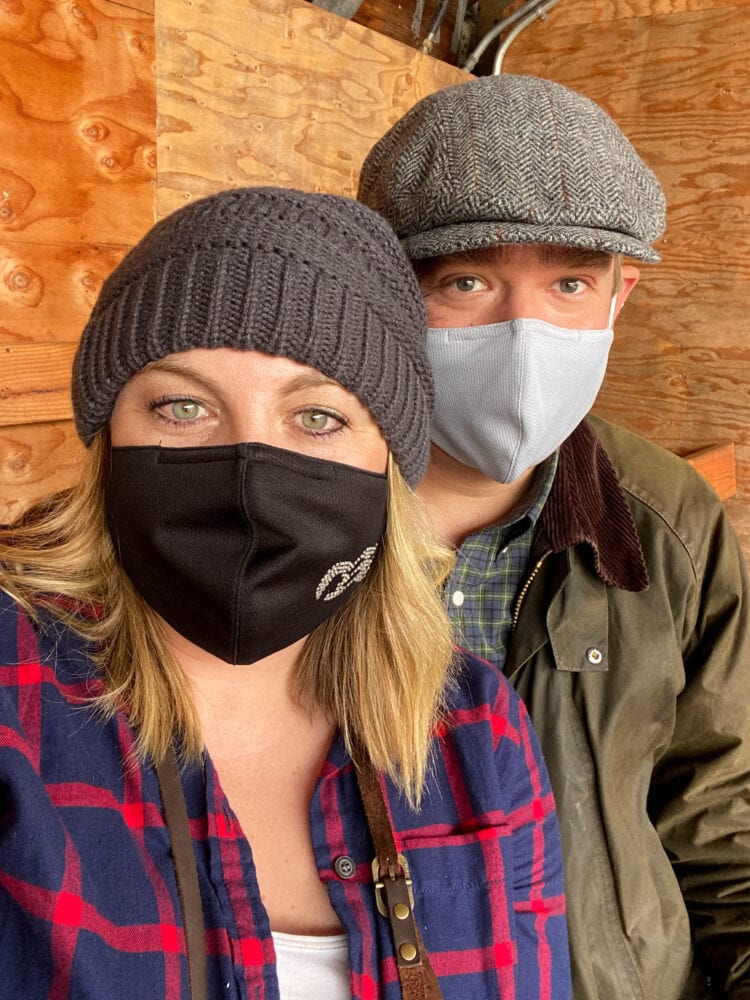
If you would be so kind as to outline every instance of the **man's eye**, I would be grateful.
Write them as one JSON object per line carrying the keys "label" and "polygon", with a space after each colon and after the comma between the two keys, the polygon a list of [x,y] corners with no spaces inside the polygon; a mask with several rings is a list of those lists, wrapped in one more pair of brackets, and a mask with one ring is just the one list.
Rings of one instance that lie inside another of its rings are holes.
{"label": "man's eye", "polygon": [[559,280],[559,287],[562,292],[566,294],[579,294],[585,287],[585,283],[579,279],[568,278]]}
{"label": "man's eye", "polygon": [[454,280],[454,287],[461,292],[473,292],[481,289],[485,287],[484,283],[479,279],[473,276],[467,275],[466,276],[462,276]]}

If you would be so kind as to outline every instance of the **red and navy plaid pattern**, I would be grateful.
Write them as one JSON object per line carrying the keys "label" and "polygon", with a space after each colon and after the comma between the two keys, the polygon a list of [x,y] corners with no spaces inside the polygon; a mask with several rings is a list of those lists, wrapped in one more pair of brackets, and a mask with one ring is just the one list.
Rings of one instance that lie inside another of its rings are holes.
{"label": "red and navy plaid pattern", "polygon": [[[101,688],[82,641],[57,622],[37,630],[6,596],[0,598],[0,997],[69,1000],[76,998],[188,1000],[184,937],[168,833],[163,821],[157,780],[151,766],[132,763],[133,734],[124,715],[104,723],[87,702]],[[435,739],[434,770],[421,811],[415,814],[388,782],[385,790],[399,846],[409,860],[415,887],[415,911],[446,1000],[567,1000],[570,994],[560,851],[551,790],[523,705],[494,668],[467,655],[448,726]],[[251,851],[228,804],[210,761],[182,772],[205,914],[211,1000],[278,1000],[272,937],[254,873]],[[400,992],[387,921],[376,911],[370,866],[373,850],[349,757],[338,739],[332,745],[310,807],[312,841],[320,874],[349,939],[352,996],[357,1000],[398,1000]],[[355,861],[351,878],[337,876],[334,861],[344,855]]]}

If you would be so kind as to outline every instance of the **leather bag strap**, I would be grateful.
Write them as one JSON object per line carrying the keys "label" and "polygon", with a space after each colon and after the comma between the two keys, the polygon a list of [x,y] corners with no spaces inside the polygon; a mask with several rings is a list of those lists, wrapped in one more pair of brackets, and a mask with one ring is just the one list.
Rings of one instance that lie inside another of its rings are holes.
{"label": "leather bag strap", "polygon": [[[376,853],[373,866],[378,908],[389,919],[392,935],[403,1000],[443,1000],[440,989],[414,918],[410,876],[406,859],[398,853],[392,828],[377,773],[369,763],[354,767]],[[186,941],[190,1000],[208,1000],[208,988],[204,916],[183,790],[174,749],[171,744],[162,763],[155,768],[161,795],[165,821],[169,831]]]}
{"label": "leather bag strap", "polygon": [[179,898],[182,912],[188,967],[190,1000],[208,1000],[208,986],[204,915],[197,874],[197,868],[190,831],[185,800],[175,753],[171,743],[165,758],[155,769],[159,785],[165,822],[169,831]]}
{"label": "leather bag strap", "polygon": [[403,1000],[442,1000],[442,994],[414,918],[411,880],[406,859],[398,852],[388,812],[377,773],[371,764],[354,764],[357,779],[376,853],[373,863],[373,872],[378,910],[389,919]]}

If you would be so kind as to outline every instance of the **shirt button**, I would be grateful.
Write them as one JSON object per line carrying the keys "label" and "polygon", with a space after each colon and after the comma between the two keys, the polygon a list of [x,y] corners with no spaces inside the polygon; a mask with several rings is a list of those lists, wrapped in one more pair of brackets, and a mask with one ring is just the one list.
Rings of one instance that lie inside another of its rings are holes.
{"label": "shirt button", "polygon": [[344,855],[336,858],[334,862],[334,871],[341,879],[349,879],[353,877],[356,871],[356,866],[354,861],[350,856]]}
{"label": "shirt button", "polygon": [[462,591],[458,590],[454,591],[451,597],[452,604],[457,607],[461,607],[464,602],[464,595]]}
{"label": "shirt button", "polygon": [[603,654],[597,647],[590,647],[586,652],[586,658],[591,665],[600,665],[603,660]]}

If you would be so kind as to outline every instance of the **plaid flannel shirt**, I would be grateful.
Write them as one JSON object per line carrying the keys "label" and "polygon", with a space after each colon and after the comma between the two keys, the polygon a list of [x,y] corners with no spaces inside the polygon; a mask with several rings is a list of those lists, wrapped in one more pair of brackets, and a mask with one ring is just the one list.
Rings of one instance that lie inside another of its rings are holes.
{"label": "plaid flannel shirt", "polygon": [[[189,992],[182,920],[170,848],[153,767],[133,760],[133,732],[124,714],[105,722],[87,702],[102,689],[82,640],[57,621],[35,626],[5,595],[0,597],[0,998],[36,1000],[134,1000],[187,1000]],[[549,782],[525,709],[499,673],[488,664],[466,655],[447,725],[436,735],[434,769],[421,811],[413,813],[388,781],[384,786],[398,845],[408,858],[415,887],[415,913],[446,1000],[568,1000],[570,989],[559,839]],[[209,758],[182,773],[204,911],[211,1000],[279,1000],[272,937],[254,873],[251,851],[230,808]],[[371,868],[373,850],[350,760],[339,738],[334,738],[310,806],[311,837],[320,876],[348,936],[352,997],[356,1000],[396,1000],[400,995],[388,924],[375,907]],[[351,870],[335,861],[351,858]]]}
{"label": "plaid flannel shirt", "polygon": [[458,642],[502,669],[511,629],[514,602],[528,564],[535,528],[552,487],[557,466],[558,453],[556,452],[539,468],[532,493],[534,499],[509,515],[504,522],[483,529],[467,537],[458,549],[454,566],[444,588],[444,599]]}

